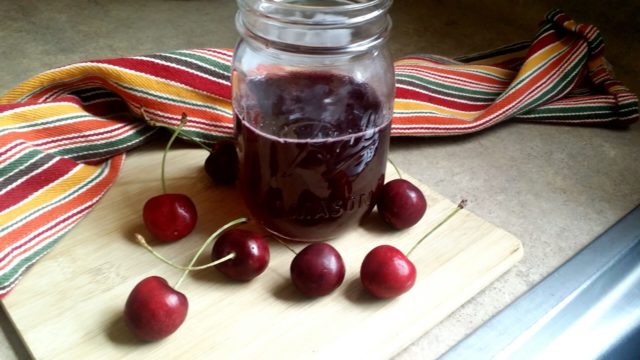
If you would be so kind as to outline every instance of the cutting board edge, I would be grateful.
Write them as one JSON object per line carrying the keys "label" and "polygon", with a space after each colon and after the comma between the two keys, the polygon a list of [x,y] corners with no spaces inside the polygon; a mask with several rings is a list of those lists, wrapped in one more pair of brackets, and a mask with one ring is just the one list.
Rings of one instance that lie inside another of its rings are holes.
{"label": "cutting board edge", "polygon": [[[413,332],[417,333],[416,340],[407,346],[386,356],[378,358],[381,359],[394,358],[399,355],[420,340],[423,336],[427,334],[438,324],[450,316],[456,311],[470,301],[489,286],[508,273],[524,256],[524,247],[522,243],[518,238],[507,232],[508,234],[512,235],[512,241],[516,244],[516,248],[501,262],[488,273],[474,282],[477,286],[472,287],[470,291],[461,293],[443,306],[439,306],[442,315],[431,320],[428,325],[429,329],[426,331]],[[489,320],[501,310],[498,310],[482,322]],[[465,337],[476,330],[472,330],[463,336]],[[439,312],[434,310],[434,314]]]}
{"label": "cutting board edge", "polygon": [[[438,323],[451,314],[459,306],[458,303],[462,304],[480,291],[481,291],[484,286],[494,281],[505,271],[512,267],[522,256],[522,242],[514,236],[514,235],[490,222],[489,222],[472,212],[469,212],[473,215],[489,225],[493,228],[499,230],[501,239],[503,237],[514,239],[516,249],[511,253],[516,255],[517,259],[509,262],[503,266],[506,268],[496,276],[492,276],[489,280],[483,282],[479,280],[478,290],[475,291],[465,299],[466,296],[462,296],[463,300],[451,301],[455,305],[450,305],[451,309],[446,312],[441,318],[434,322],[430,327]],[[426,188],[438,198],[437,202],[443,201],[443,213],[448,210],[448,205],[444,205],[444,203],[448,204],[451,203],[455,207],[455,203],[435,191],[431,190],[425,184],[420,184]],[[122,181],[124,176],[121,176],[116,184],[116,186],[124,184]],[[423,330],[419,335],[413,338],[409,344],[417,340],[419,336],[425,333]],[[85,222],[92,216],[90,215],[85,217],[81,223]],[[403,173],[409,179],[414,179],[410,176]],[[36,264],[37,267],[40,264]]]}

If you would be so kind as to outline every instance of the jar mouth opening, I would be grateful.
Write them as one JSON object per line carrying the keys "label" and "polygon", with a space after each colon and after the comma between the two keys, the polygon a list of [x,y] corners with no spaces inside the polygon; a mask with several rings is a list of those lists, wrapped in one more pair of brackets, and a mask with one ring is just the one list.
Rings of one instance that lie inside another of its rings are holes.
{"label": "jar mouth opening", "polygon": [[[290,25],[312,25],[316,28],[351,25],[364,22],[383,14],[390,8],[393,0],[326,0],[312,1],[290,0],[237,0],[238,5],[241,10],[260,14],[274,21]],[[319,17],[308,15],[319,13],[332,14],[336,16]]]}

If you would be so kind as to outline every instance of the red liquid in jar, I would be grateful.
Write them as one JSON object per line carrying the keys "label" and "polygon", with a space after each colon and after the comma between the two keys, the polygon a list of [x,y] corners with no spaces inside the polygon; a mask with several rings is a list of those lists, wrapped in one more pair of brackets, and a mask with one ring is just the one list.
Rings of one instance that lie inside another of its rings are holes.
{"label": "red liquid in jar", "polygon": [[349,227],[356,224],[373,208],[378,193],[383,184],[389,140],[390,122],[383,118],[381,103],[371,87],[348,76],[325,73],[294,73],[270,75],[247,80],[248,91],[252,97],[243,103],[244,119],[236,114],[236,128],[238,135],[241,189],[248,207],[253,216],[270,231],[285,238],[304,241],[319,241],[334,238]]}

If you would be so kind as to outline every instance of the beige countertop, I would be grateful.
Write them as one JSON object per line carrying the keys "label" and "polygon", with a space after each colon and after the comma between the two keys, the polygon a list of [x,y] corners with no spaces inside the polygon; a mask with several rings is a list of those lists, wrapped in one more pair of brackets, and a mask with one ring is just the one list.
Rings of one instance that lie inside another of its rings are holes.
{"label": "beige countertop", "polygon": [[[400,354],[399,359],[433,358],[439,355],[557,267],[640,202],[640,124],[625,131],[519,123],[506,123],[474,135],[451,138],[427,138],[393,139],[390,156],[399,166],[450,199],[467,198],[472,211],[516,235],[524,243],[525,257],[516,266]],[[53,67],[84,59],[132,55],[195,47],[233,47],[237,36],[233,24],[235,2],[228,0],[193,1],[162,1],[142,0],[133,2],[96,0],[84,1],[62,0],[13,2],[0,0],[0,93],[30,76]],[[395,26],[391,42],[392,53],[397,57],[413,53],[431,53],[448,56],[462,55],[532,38],[539,20],[554,6],[560,6],[577,21],[598,25],[605,39],[607,56],[619,78],[636,93],[640,91],[640,43],[636,40],[640,34],[640,5],[620,1],[615,7],[604,2],[566,1],[539,1],[532,4],[522,1],[430,1],[396,0],[391,13]],[[16,358],[7,339],[0,339],[0,359]],[[4,337],[12,338],[8,320],[2,317]]]}

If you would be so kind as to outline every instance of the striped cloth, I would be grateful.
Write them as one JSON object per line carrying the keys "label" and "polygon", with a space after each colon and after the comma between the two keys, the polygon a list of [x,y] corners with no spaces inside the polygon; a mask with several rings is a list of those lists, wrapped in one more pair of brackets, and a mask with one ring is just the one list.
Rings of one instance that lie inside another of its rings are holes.
{"label": "striped cloth", "polygon": [[[153,121],[174,126],[179,123],[181,112],[187,112],[190,121],[185,128],[189,135],[206,142],[233,135],[233,126],[230,99],[230,63],[233,52],[223,49],[198,49],[143,56],[81,62],[48,71],[31,78],[0,98],[0,297],[7,294],[27,268],[41,257],[94,206],[115,180],[124,161],[125,152],[145,142],[156,129],[141,121],[141,107]],[[611,76],[603,56],[603,40],[594,26],[577,24],[558,10],[548,14],[534,40],[455,60],[436,56],[411,56],[396,61],[397,94],[391,135],[449,135],[475,132],[507,119],[553,123],[622,126],[638,120],[638,99]]]}

